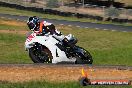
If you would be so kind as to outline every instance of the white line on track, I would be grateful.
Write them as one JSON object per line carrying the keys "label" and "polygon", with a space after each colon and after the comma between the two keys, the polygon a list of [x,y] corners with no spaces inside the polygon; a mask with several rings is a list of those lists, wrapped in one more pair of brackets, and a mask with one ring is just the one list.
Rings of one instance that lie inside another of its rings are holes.
{"label": "white line on track", "polygon": [[85,27],[86,29],[90,27]]}
{"label": "white line on track", "polygon": [[102,29],[105,30],[109,30],[107,29]]}
{"label": "white line on track", "polygon": [[94,29],[98,29],[100,28],[96,28]]}
{"label": "white line on track", "polygon": [[6,17],[2,17],[0,18],[4,18]]}
{"label": "white line on track", "polygon": [[67,25],[71,27],[73,25]]}
{"label": "white line on track", "polygon": [[17,19],[18,22],[20,19]]}
{"label": "white line on track", "polygon": [[110,30],[114,32],[115,31],[117,30]]}
{"label": "white line on track", "polygon": [[77,26],[75,27],[79,27],[81,26]]}
{"label": "white line on track", "polygon": [[61,24],[59,25],[63,25],[65,24]]}
{"label": "white line on track", "polygon": [[11,20],[13,18],[7,18]]}
{"label": "white line on track", "polygon": [[121,31],[124,32],[128,32],[126,31]]}

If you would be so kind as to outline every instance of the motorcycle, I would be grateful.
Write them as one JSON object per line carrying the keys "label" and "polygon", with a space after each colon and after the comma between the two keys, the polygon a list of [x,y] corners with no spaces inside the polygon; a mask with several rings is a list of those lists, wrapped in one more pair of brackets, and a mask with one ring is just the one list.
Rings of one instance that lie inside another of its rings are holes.
{"label": "motorcycle", "polygon": [[28,51],[29,55],[29,56],[34,63],[56,63],[54,64],[59,63],[66,63],[83,64],[92,64],[93,62],[93,60],[91,55],[88,51],[83,48],[76,45],[77,41],[77,39],[71,34],[70,34],[66,36],[62,35],[61,37],[66,37],[61,41],[58,39],[53,35],[48,34],[43,36],[44,35],[38,35],[37,33],[33,32],[29,35],[28,34],[25,44],[25,50]]}

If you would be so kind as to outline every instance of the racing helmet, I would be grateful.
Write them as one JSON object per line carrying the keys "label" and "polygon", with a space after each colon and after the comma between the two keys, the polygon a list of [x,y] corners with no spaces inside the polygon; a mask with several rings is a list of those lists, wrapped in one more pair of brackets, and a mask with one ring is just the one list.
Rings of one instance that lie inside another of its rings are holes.
{"label": "racing helmet", "polygon": [[35,16],[31,17],[30,16],[27,22],[27,24],[30,30],[35,31],[33,30],[37,30],[37,26],[38,28],[40,21],[38,20],[40,19]]}

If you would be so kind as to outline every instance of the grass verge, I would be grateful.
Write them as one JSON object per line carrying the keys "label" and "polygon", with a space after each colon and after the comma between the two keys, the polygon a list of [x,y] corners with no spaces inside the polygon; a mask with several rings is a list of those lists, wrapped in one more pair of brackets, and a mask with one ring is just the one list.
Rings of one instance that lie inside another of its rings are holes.
{"label": "grass verge", "polygon": [[88,22],[92,22],[102,24],[108,24],[121,25],[128,26],[132,26],[132,24],[128,23],[121,23],[123,24],[117,23],[115,21],[115,23],[108,21],[99,21],[91,19],[82,18],[70,17],[66,17],[55,15],[47,14],[43,14],[35,12],[30,11],[20,10],[12,8],[4,7],[0,7],[0,13],[10,14],[13,15],[28,16],[36,16],[44,18],[52,19],[63,20],[73,21]]}
{"label": "grass verge", "polygon": [[[43,81],[44,82],[34,82],[20,83],[0,83],[0,87],[3,88],[85,88],[83,87],[80,85],[79,86],[79,82],[75,82],[63,83],[51,83]],[[89,86],[91,85],[84,87],[86,88],[131,88],[131,86],[98,86],[100,85],[93,86]]]}
{"label": "grass verge", "polygon": [[25,52],[24,48],[24,44],[25,38],[24,36],[21,36],[17,34],[4,34],[0,33],[0,50],[1,48],[0,57],[0,63],[31,63],[31,61],[28,56],[29,55]]}
{"label": "grass verge", "polygon": [[[78,40],[78,45],[81,46],[90,51],[94,59],[94,64],[105,64],[109,65],[107,64],[116,65],[132,65],[130,62],[131,62],[131,58],[132,56],[131,51],[132,53],[132,47],[131,42],[132,44],[132,38],[130,38],[130,37],[132,33],[128,33],[118,32],[105,31],[90,29],[81,29],[75,30],[73,29],[78,29],[76,28],[71,28],[72,30],[64,31],[62,31],[66,34],[71,33],[75,35],[78,38],[79,42]],[[64,30],[68,28],[59,28]]]}

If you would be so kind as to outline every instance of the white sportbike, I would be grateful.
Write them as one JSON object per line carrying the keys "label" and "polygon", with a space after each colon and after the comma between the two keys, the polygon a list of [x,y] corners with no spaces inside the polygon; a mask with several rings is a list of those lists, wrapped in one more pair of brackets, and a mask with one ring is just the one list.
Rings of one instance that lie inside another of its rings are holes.
{"label": "white sportbike", "polygon": [[37,33],[33,32],[29,35],[28,34],[25,44],[25,50],[28,51],[29,55],[29,56],[34,63],[66,63],[83,64],[92,64],[93,60],[92,61],[92,57],[89,52],[84,49],[80,47],[75,45],[77,43],[77,39],[71,34],[70,34],[67,36],[61,35],[66,38],[62,39],[66,41],[64,42],[63,42],[58,39],[54,36],[49,34],[42,36],[44,35],[37,35]]}

